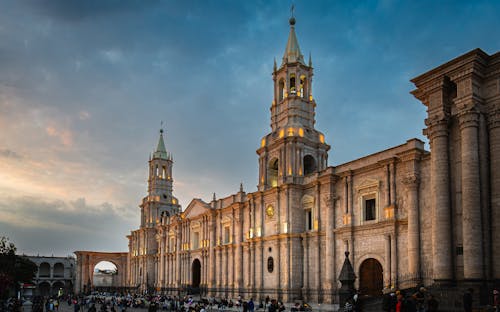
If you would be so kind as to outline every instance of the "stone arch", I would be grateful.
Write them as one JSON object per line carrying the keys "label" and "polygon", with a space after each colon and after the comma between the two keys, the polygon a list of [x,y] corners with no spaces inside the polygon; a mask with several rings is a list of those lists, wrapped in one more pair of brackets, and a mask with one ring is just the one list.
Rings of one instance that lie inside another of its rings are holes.
{"label": "stone arch", "polygon": [[113,263],[117,269],[117,275],[116,279],[117,287],[126,287],[127,267],[127,259],[128,253],[112,252],[103,252],[81,251],[75,251],[77,258],[77,270],[75,288],[75,292],[78,293],[90,291],[93,287],[93,269],[100,261],[107,261]]}
{"label": "stone arch", "polygon": [[198,258],[194,258],[191,265],[191,274],[192,272],[191,286],[194,290],[200,287],[202,280],[202,267],[201,262]]}
{"label": "stone arch", "polygon": [[268,164],[267,172],[268,174],[268,185],[271,187],[276,187],[278,184],[279,165],[279,161],[278,158],[273,158]]}
{"label": "stone arch", "polygon": [[382,265],[380,261],[373,257],[366,257],[363,261],[360,260],[358,270],[357,270],[359,278],[359,290],[362,295],[374,296],[378,296],[382,295],[382,291],[384,286],[383,273],[383,269]]}
{"label": "stone arch", "polygon": [[51,286],[49,282],[45,281],[38,283],[38,287],[39,295],[44,297],[49,296],[50,296]]}
{"label": "stone arch", "polygon": [[55,278],[59,278],[64,277],[64,264],[60,262],[58,262],[54,264],[53,271],[53,277]]}
{"label": "stone arch", "polygon": [[317,171],[317,166],[315,158],[309,154],[308,154],[303,157],[303,161],[304,175],[308,175]]}
{"label": "stone arch", "polygon": [[38,270],[39,276],[40,277],[50,277],[50,264],[47,262],[42,262],[39,266],[39,272]]}
{"label": "stone arch", "polygon": [[54,281],[52,285],[51,295],[56,296],[58,296],[60,293],[63,294],[65,293],[65,283],[62,281]]}

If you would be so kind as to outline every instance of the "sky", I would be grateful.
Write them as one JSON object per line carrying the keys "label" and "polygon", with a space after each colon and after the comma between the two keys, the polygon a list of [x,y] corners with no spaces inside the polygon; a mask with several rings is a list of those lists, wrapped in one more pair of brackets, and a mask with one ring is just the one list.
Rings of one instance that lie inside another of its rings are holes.
{"label": "sky", "polygon": [[[139,225],[139,204],[147,189],[147,160],[158,141],[160,125],[164,121],[166,149],[174,155],[174,193],[184,209],[194,197],[210,201],[214,192],[219,199],[237,192],[241,182],[246,192],[256,191],[258,168],[257,150],[261,138],[271,131],[269,111],[272,100],[272,73],[274,57],[280,65],[288,36],[291,1],[229,1],[53,0],[0,0],[0,236],[6,236],[17,245],[18,253],[65,256],[76,250],[127,251],[127,235]],[[296,31],[301,50],[307,60],[310,52],[314,68],[313,95],[316,101],[316,127],[330,144],[329,165],[334,166],[404,143],[411,138],[426,139],[423,135],[425,107],[408,93],[414,88],[409,80],[472,49],[480,48],[490,55],[500,50],[500,42],[495,34],[500,27],[500,1],[315,1],[295,0]]]}

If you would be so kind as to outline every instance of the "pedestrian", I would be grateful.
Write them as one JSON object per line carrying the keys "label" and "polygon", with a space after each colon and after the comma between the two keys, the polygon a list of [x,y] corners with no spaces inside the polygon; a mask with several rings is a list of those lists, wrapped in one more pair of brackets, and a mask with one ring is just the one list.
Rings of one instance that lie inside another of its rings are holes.
{"label": "pedestrian", "polygon": [[428,300],[427,303],[427,312],[437,312],[438,310],[439,303],[436,299],[432,294],[429,294]]}
{"label": "pedestrian", "polygon": [[250,312],[254,312],[255,306],[253,301],[253,297],[252,299],[251,297],[248,303],[248,311]]}
{"label": "pedestrian", "polygon": [[463,301],[464,311],[467,312],[472,312],[473,296],[472,298],[473,293],[473,289],[471,288],[470,288],[464,293],[463,297]]}
{"label": "pedestrian", "polygon": [[493,289],[493,303],[494,311],[496,312],[500,312],[500,303],[499,292],[496,288],[494,291]]}

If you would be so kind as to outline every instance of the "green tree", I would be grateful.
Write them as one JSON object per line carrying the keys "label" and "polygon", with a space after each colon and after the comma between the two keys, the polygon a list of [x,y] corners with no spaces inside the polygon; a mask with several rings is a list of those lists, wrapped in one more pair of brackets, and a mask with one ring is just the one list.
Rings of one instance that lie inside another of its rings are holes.
{"label": "green tree", "polygon": [[37,270],[36,264],[29,260],[27,257],[16,255],[16,248],[14,244],[8,241],[7,237],[0,237],[0,298],[4,298],[8,296],[9,290],[17,290],[19,283],[27,283],[31,282]]}

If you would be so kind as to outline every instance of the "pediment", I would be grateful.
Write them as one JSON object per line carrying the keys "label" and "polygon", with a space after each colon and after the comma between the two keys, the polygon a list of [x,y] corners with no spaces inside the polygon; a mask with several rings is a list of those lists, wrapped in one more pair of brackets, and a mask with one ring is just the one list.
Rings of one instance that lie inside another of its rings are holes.
{"label": "pediment", "polygon": [[210,211],[211,209],[209,205],[201,200],[202,199],[193,199],[183,213],[185,218],[189,219],[194,218],[200,215],[202,215]]}
{"label": "pediment", "polygon": [[380,181],[375,179],[367,178],[368,179],[364,179],[359,185],[357,185],[355,189],[359,192],[368,189],[378,189],[380,186]]}

